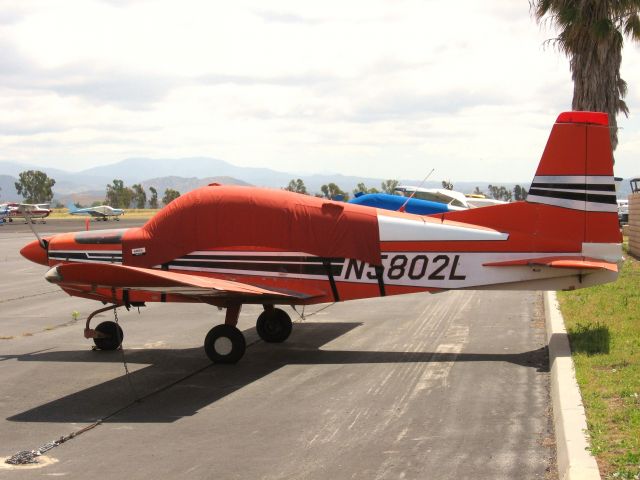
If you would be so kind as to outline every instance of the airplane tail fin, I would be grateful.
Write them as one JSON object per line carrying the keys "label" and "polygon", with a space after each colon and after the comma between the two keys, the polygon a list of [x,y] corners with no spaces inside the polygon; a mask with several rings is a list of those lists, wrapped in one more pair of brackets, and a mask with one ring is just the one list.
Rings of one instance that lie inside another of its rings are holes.
{"label": "airplane tail fin", "polygon": [[69,213],[73,213],[77,211],[77,209],[73,202],[71,201],[70,201],[67,206],[67,208],[69,211]]}
{"label": "airplane tail fin", "polygon": [[584,112],[565,112],[559,116],[553,128],[530,189],[527,201],[591,212],[608,212],[617,213],[617,209],[612,156],[608,124],[608,115],[604,113]]}
{"label": "airplane tail fin", "polygon": [[527,197],[526,201],[445,214],[446,219],[478,224],[510,233],[510,240],[517,251],[548,252],[581,252],[586,257],[616,262],[620,257],[621,234],[619,229],[611,144],[607,114],[592,112],[566,112],[559,115],[552,129]]}
{"label": "airplane tail fin", "polygon": [[574,231],[573,236],[585,243],[620,243],[621,239],[618,221],[612,150],[610,140],[610,134],[607,114],[595,112],[567,112],[560,114],[552,130],[528,194],[527,203],[555,206],[571,211],[576,218],[583,218],[583,231]]}

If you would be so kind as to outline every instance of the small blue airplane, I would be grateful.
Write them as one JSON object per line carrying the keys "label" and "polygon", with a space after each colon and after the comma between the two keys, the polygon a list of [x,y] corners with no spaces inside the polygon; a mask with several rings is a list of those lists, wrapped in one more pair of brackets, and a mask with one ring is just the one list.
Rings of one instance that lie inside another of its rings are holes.
{"label": "small blue airplane", "polygon": [[389,210],[398,211],[404,206],[403,211],[410,213],[422,215],[428,215],[448,212],[451,210],[447,204],[415,198],[409,198],[402,196],[382,193],[364,194],[359,192],[348,202]]}
{"label": "small blue airplane", "polygon": [[120,219],[118,217],[125,213],[123,209],[114,208],[107,205],[102,205],[93,207],[81,208],[77,208],[73,203],[69,203],[67,207],[71,215],[89,215],[98,220],[107,221],[109,217],[113,217],[115,221]]}

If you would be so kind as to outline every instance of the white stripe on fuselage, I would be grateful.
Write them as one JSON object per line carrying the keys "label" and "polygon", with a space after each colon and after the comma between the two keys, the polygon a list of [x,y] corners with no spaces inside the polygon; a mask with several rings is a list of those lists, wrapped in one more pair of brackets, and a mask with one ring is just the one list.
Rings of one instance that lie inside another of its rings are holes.
{"label": "white stripe on fuselage", "polygon": [[526,201],[530,203],[538,203],[556,206],[576,210],[584,211],[617,213],[618,209],[616,204],[612,204],[597,202],[588,202],[580,200],[576,200],[548,197],[529,194]]}
{"label": "white stripe on fuselage", "polygon": [[552,176],[535,176],[533,182],[534,183],[579,184],[592,184],[611,185],[615,185],[614,177],[609,175],[600,176],[574,175],[556,175]]}
{"label": "white stripe on fuselage", "polygon": [[510,235],[495,230],[454,225],[424,220],[419,217],[415,219],[378,215],[380,241],[468,241],[481,240],[485,241],[489,240],[506,241]]}
{"label": "white stripe on fuselage", "polygon": [[[541,253],[523,252],[399,252],[382,252],[382,277],[384,285],[440,289],[479,288],[488,285],[510,284],[576,275],[581,269],[556,268],[534,265],[495,267],[484,266],[484,264],[512,260],[531,259],[560,256],[581,258],[585,253],[579,252],[545,252]],[[233,276],[235,281],[241,281],[242,276],[279,278],[281,279],[328,280],[327,274],[306,274],[295,272],[285,272],[265,271],[233,268],[234,261],[229,261],[225,268],[213,268],[194,266],[168,266],[172,271],[193,272],[206,272]],[[345,259],[339,264],[335,261],[333,265],[341,265],[340,272],[333,277],[336,282],[379,284],[375,266],[353,259]],[[233,252],[239,256],[261,256],[263,252]],[[204,255],[214,253],[202,251],[197,254]],[[302,254],[308,257],[315,257],[309,254]]]}

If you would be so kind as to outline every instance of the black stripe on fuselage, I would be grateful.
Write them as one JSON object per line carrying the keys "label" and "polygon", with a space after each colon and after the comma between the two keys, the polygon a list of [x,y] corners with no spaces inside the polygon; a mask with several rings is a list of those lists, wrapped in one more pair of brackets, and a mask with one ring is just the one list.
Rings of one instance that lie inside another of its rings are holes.
{"label": "black stripe on fuselage", "polygon": [[616,205],[617,204],[615,195],[596,194],[581,192],[568,192],[548,190],[540,190],[536,188],[530,188],[529,195],[535,195],[545,197],[572,200]]}
{"label": "black stripe on fuselage", "polygon": [[233,261],[248,262],[246,261],[257,262],[297,262],[317,264],[322,264],[327,261],[331,263],[341,263],[345,260],[342,258],[329,258],[309,256],[273,255],[236,255],[198,254],[189,254],[177,260],[190,260]]}
{"label": "black stripe on fuselage", "polygon": [[[327,267],[323,264],[321,259],[316,263],[288,263],[274,262],[270,263],[262,262],[232,261],[196,261],[179,259],[169,262],[169,267],[175,269],[183,267],[202,269],[256,271],[261,272],[268,272],[292,274],[318,275],[327,276]],[[330,262],[329,267],[332,275],[339,276],[342,271],[342,264],[331,264]]]}
{"label": "black stripe on fuselage", "polygon": [[534,182],[531,184],[531,188],[540,188],[559,189],[589,191],[594,191],[615,192],[615,185],[611,184],[591,184],[569,183],[552,183]]}

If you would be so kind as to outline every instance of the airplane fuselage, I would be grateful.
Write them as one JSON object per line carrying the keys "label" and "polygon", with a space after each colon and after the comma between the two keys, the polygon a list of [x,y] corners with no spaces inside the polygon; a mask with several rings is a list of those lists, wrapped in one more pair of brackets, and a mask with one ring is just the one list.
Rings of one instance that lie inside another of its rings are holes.
{"label": "airplane fuselage", "polygon": [[[613,280],[618,273],[607,270],[588,270],[581,268],[555,268],[532,261],[550,257],[579,259],[593,256],[594,252],[613,263],[621,259],[620,244],[573,242],[555,234],[545,239],[544,230],[532,235],[521,232],[508,233],[499,229],[447,220],[442,217],[431,218],[377,210],[379,266],[362,259],[338,255],[326,256],[278,247],[247,248],[241,240],[234,246],[201,248],[208,243],[200,237],[199,248],[163,260],[159,263],[145,262],[145,258],[164,243],[155,241],[144,242],[144,229],[137,228],[70,233],[49,237],[46,264],[51,267],[61,263],[84,263],[130,265],[217,278],[254,285],[273,290],[304,292],[306,299],[278,300],[278,303],[321,303],[418,292],[454,289],[573,289]],[[125,294],[123,289],[101,288],[97,285],[91,288],[78,286],[67,293],[109,302],[149,302],[196,301],[193,297],[151,292],[132,291]],[[514,218],[522,208],[532,208],[522,203],[488,207],[489,219]],[[562,215],[564,210],[538,204],[539,215]],[[553,223],[572,230],[571,214]],[[506,267],[502,264],[523,261],[527,264]]]}

